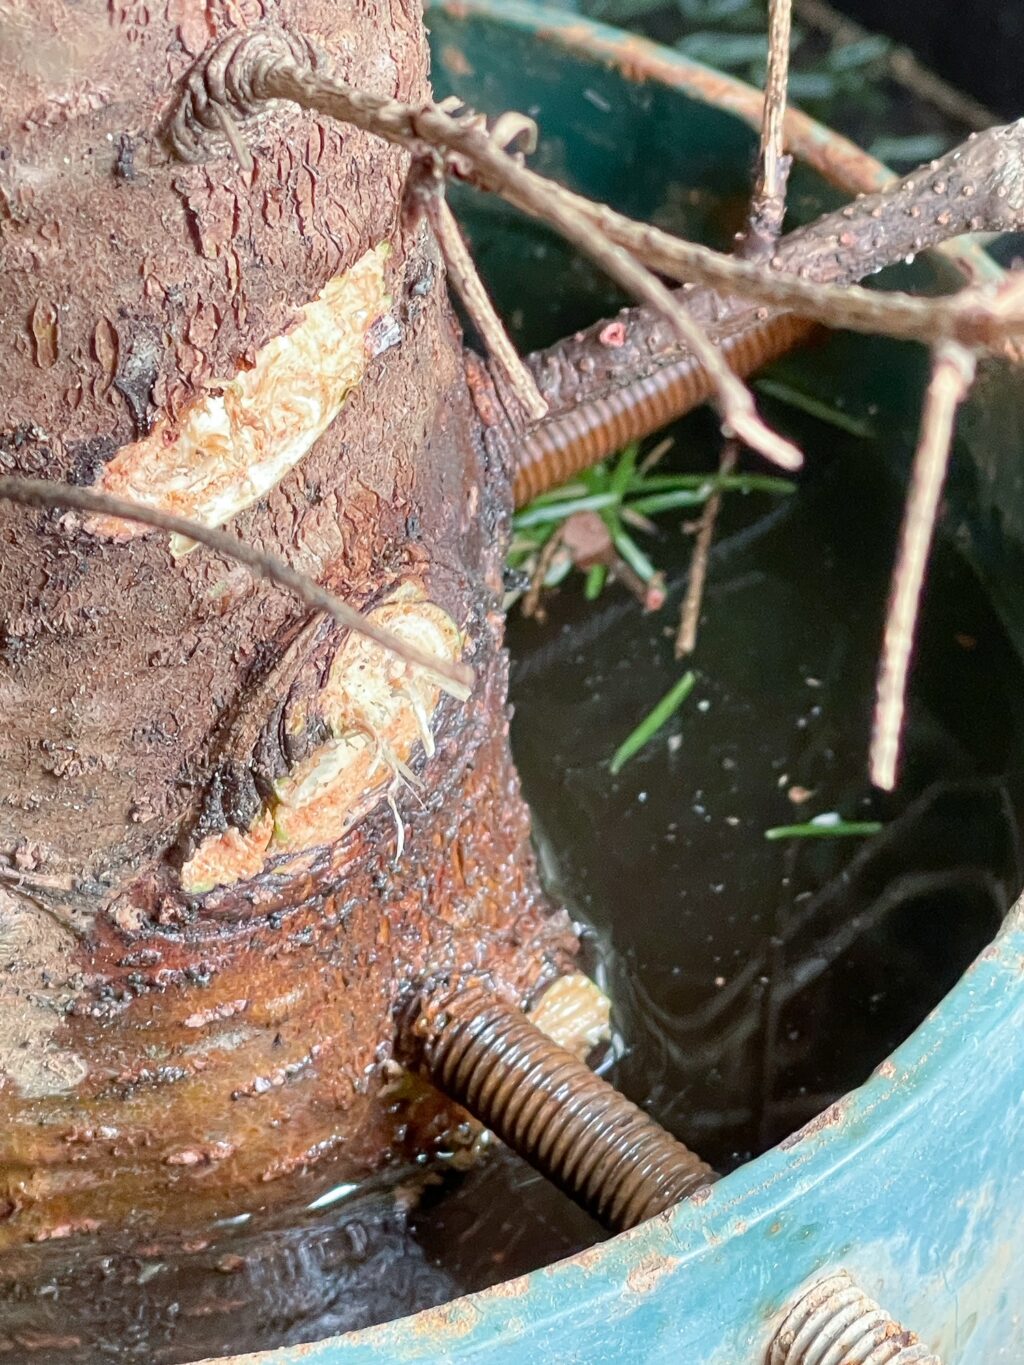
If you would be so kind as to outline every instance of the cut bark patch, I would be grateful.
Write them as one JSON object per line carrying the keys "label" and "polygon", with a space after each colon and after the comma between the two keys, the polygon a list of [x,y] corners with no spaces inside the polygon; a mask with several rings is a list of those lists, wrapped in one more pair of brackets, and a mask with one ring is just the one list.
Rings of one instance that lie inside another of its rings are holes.
{"label": "cut bark patch", "polygon": [[[102,470],[97,489],[211,526],[219,526],[266,494],[297,465],[338,414],[349,392],[361,382],[369,359],[368,332],[389,306],[383,276],[388,247],[382,244],[366,252],[353,267],[330,280],[287,332],[271,339],[257,353],[251,365],[228,378],[207,383],[208,395],[191,406],[177,424],[159,418],[148,436],[123,447]],[[151,529],[108,516],[92,516],[84,523],[90,532],[120,541],[152,533]],[[173,536],[172,553],[181,554],[194,546],[186,537]]]}
{"label": "cut bark patch", "polygon": [[[408,765],[418,742],[428,759],[434,752],[432,720],[443,690],[426,670],[410,666],[365,637],[352,634],[339,650],[319,700],[331,737],[275,784],[274,809],[264,808],[246,833],[233,828],[204,839],[182,870],[182,888],[193,894],[253,877],[274,855],[302,851],[337,841],[384,798],[392,799],[397,786],[417,783]],[[439,606],[420,597],[411,583],[369,614],[369,619],[419,648],[454,663],[462,654],[462,636],[451,617]],[[399,847],[405,836],[395,807],[399,830]]]}
{"label": "cut bark patch", "polygon": [[182,883],[185,890],[195,893],[206,891],[216,886],[232,884],[257,874],[262,868],[273,831],[273,816],[269,810],[263,810],[247,832],[232,827],[221,833],[204,839],[182,869]]}

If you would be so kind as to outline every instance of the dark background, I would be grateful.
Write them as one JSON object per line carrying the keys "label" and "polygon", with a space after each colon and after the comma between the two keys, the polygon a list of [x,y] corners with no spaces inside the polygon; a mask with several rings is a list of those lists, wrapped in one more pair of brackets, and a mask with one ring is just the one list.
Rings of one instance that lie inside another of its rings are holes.
{"label": "dark background", "polygon": [[912,48],[920,60],[955,85],[969,92],[1005,120],[1024,113],[1024,0],[843,0],[835,7],[874,31],[881,32]]}

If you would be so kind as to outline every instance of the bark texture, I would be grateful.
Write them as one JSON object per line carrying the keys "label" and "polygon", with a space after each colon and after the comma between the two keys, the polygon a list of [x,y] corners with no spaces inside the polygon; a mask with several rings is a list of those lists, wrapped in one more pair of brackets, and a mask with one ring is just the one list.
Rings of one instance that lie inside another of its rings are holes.
{"label": "bark texture", "polygon": [[[171,450],[201,403],[229,402],[235,377],[259,372],[267,344],[299,333],[306,305],[382,243],[386,297],[364,317],[362,375],[313,447],[229,524],[364,609],[411,594],[450,617],[479,682],[465,705],[444,696],[408,756],[420,791],[369,783],[353,803],[351,828],[312,823],[309,843],[252,848],[288,784],[332,745],[325,697],[345,634],[203,548],[173,555],[165,535],[118,536],[75,519],[0,506],[0,773],[0,1242],[67,1235],[136,1216],[191,1219],[273,1200],[276,1178],[333,1153],[332,1179],[380,1159],[393,1107],[379,1093],[403,998],[431,976],[481,975],[520,1000],[573,949],[568,923],[543,904],[533,878],[526,819],[508,752],[500,607],[503,536],[511,502],[508,461],[485,372],[466,368],[433,243],[401,214],[405,154],[365,135],[284,108],[261,121],[250,170],[227,154],[201,166],[175,163],[159,135],[175,84],[215,37],[266,19],[311,35],[357,86],[413,102],[428,91],[427,54],[419,0],[82,0],[17,0],[0,8],[0,241],[0,316],[7,345],[0,389],[0,463],[6,471],[99,484],[135,444]],[[201,848],[240,862],[207,892],[186,891],[181,872]],[[268,411],[288,410],[289,392],[274,392]]]}

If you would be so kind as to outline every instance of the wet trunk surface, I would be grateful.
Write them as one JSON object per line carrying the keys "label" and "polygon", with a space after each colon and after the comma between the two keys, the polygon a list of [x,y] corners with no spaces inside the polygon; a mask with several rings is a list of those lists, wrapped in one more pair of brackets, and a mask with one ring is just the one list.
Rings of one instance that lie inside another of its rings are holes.
{"label": "wet trunk surface", "polygon": [[0,689],[6,718],[0,745],[0,1242],[13,1243],[200,1219],[274,1204],[280,1176],[326,1161],[325,1183],[368,1171],[405,1132],[409,1116],[384,1092],[399,1010],[421,981],[481,975],[518,1000],[565,961],[573,941],[565,916],[553,915],[535,886],[525,813],[508,753],[500,605],[503,543],[510,502],[506,448],[477,412],[488,396],[482,374],[469,384],[437,254],[423,229],[402,219],[403,154],[366,136],[284,108],[251,129],[253,168],[243,170],[229,150],[200,166],[174,162],[159,134],[176,85],[215,37],[265,19],[315,38],[356,85],[407,100],[425,95],[428,59],[419,4],[386,0],[349,8],[321,2],[59,5],[53,0],[4,17],[0,312],[9,342],[0,392],[0,459],[5,471],[81,482],[199,518],[281,556],[417,644],[471,664],[478,683],[464,705],[216,554],[123,524],[0,507]]}

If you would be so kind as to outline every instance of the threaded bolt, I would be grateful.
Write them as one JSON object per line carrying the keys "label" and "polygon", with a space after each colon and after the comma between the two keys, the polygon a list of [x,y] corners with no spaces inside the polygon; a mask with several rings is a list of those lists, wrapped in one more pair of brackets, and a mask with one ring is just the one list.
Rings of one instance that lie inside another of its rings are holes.
{"label": "threaded bolt", "polygon": [[484,990],[472,988],[432,1004],[421,1018],[426,1031],[423,1059],[434,1083],[612,1231],[625,1230],[684,1200],[717,1179],[713,1170],[573,1055],[543,1034],[522,1012],[505,1004]]}
{"label": "threaded bolt", "polygon": [[817,1282],[802,1294],[788,1311],[770,1345],[764,1365],[941,1365],[939,1358],[910,1331],[906,1330],[855,1285],[847,1272],[839,1271]]}

